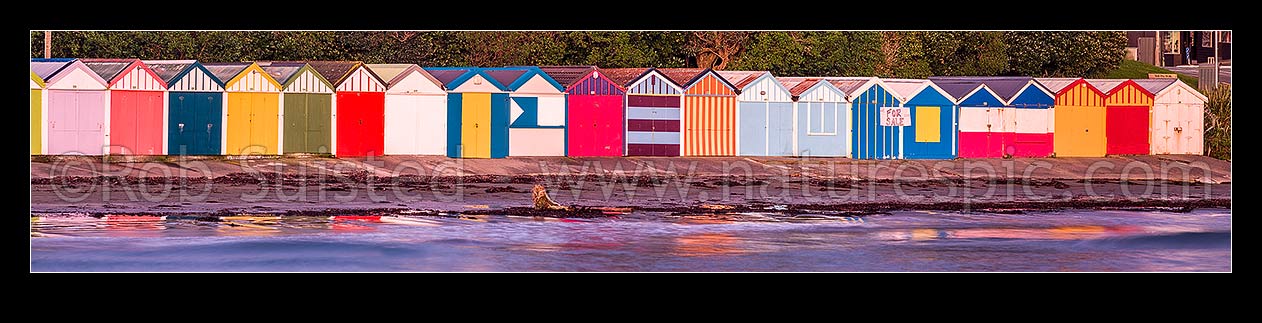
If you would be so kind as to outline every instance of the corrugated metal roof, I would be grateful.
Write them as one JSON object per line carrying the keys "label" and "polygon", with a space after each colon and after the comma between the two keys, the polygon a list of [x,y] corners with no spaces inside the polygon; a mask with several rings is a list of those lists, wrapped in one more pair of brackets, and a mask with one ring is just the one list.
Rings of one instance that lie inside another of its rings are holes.
{"label": "corrugated metal roof", "polygon": [[501,68],[499,69],[486,69],[484,73],[496,81],[502,84],[509,85],[517,82],[517,80],[521,78],[528,72],[527,68]]}
{"label": "corrugated metal roof", "polygon": [[365,64],[368,68],[372,70],[380,77],[388,82],[409,69],[409,67],[416,66],[416,64]]}
{"label": "corrugated metal roof", "polygon": [[176,76],[196,63],[196,60],[143,60],[142,62],[148,66],[153,72],[169,84],[173,83]]}
{"label": "corrugated metal roof", "polygon": [[687,87],[694,81],[704,73],[707,69],[697,68],[658,68],[657,70],[665,76],[673,81],[682,87]]}
{"label": "corrugated metal roof", "polygon": [[921,88],[925,87],[929,81],[920,79],[892,79],[882,78],[881,82],[885,85],[888,90],[892,92],[903,101],[911,99],[911,95],[916,94]]}
{"label": "corrugated metal roof", "polygon": [[30,65],[31,70],[38,75],[38,76],[46,81],[50,79],[54,75],[61,70],[72,63],[72,61],[33,61]]}
{"label": "corrugated metal roof", "polygon": [[952,77],[930,77],[928,78],[941,88],[958,98],[962,98],[944,85],[945,83],[958,81],[969,82],[979,82],[1001,97],[1000,100],[1010,101],[1033,79],[1032,77],[1018,76],[954,76]]}
{"label": "corrugated metal roof", "polygon": [[877,79],[874,77],[825,77],[823,78],[843,92],[847,96],[852,96],[859,90],[869,83]]}
{"label": "corrugated metal roof", "polygon": [[649,68],[603,68],[599,70],[612,81],[625,87],[630,85],[629,83],[635,80],[649,70]]}
{"label": "corrugated metal roof", "polygon": [[966,80],[942,80],[930,78],[933,83],[951,95],[957,98],[963,98],[978,88],[984,84],[980,81]]}
{"label": "corrugated metal roof", "polygon": [[388,83],[386,87],[390,87],[402,80],[398,77],[411,70],[414,70],[419,73],[424,77],[445,88],[445,83],[436,78],[428,71],[415,64],[364,64],[374,73]]}
{"label": "corrugated metal roof", "polygon": [[[548,75],[564,87],[568,88],[583,77],[587,75],[592,71],[598,68],[595,66],[542,66],[538,68]],[[602,70],[602,73],[608,73]]]}
{"label": "corrugated metal roof", "polygon": [[778,77],[777,80],[780,84],[789,90],[792,96],[799,96],[819,82],[823,80],[822,78],[794,77]]}
{"label": "corrugated metal roof", "polygon": [[716,71],[721,77],[725,79],[735,87],[738,89],[742,89],[764,74],[770,73],[767,71]]}
{"label": "corrugated metal roof", "polygon": [[1066,87],[1072,84],[1081,78],[1035,78],[1036,81],[1041,84],[1051,92],[1054,94],[1059,92]]}
{"label": "corrugated metal roof", "polygon": [[90,59],[81,59],[87,67],[99,76],[109,82],[113,82],[123,71],[133,64],[139,61],[138,59]]}
{"label": "corrugated metal roof", "polygon": [[466,74],[473,72],[472,69],[428,69],[424,69],[435,77],[439,81],[448,89],[452,88],[451,83]]}
{"label": "corrugated metal roof", "polygon": [[345,79],[349,77],[351,72],[363,62],[358,61],[306,61],[314,70],[335,86],[340,85]]}
{"label": "corrugated metal roof", "polygon": [[1087,82],[1102,92],[1108,93],[1109,92],[1126,81],[1126,79],[1086,79]]}
{"label": "corrugated metal roof", "polygon": [[224,82],[228,82],[251,65],[253,63],[237,62],[222,62],[220,63],[203,63],[202,65],[216,77]]}
{"label": "corrugated metal roof", "polygon": [[297,75],[300,70],[306,65],[305,63],[289,62],[280,62],[262,61],[260,62],[254,62],[257,64],[274,79],[283,85],[288,83],[290,79]]}
{"label": "corrugated metal roof", "polygon": [[1149,92],[1155,94],[1165,89],[1174,83],[1176,79],[1169,78],[1167,79],[1133,79],[1134,83],[1135,82]]}

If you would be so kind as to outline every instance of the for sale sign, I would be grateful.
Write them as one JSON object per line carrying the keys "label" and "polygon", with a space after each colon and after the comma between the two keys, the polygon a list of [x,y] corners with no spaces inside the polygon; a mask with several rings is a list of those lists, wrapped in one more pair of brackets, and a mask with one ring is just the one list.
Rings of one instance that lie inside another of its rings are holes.
{"label": "for sale sign", "polygon": [[910,108],[906,107],[880,107],[880,113],[881,117],[880,124],[882,126],[910,126]]}

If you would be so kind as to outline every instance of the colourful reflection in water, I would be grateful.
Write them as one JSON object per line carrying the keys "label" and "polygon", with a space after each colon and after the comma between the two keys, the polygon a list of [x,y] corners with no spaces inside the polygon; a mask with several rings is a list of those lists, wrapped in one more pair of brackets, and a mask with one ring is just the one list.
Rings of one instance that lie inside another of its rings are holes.
{"label": "colourful reflection in water", "polygon": [[672,254],[677,256],[692,257],[722,255],[730,255],[741,254],[747,252],[738,247],[742,240],[735,236],[724,233],[703,233],[681,236],[674,239],[676,244]]}
{"label": "colourful reflection in water", "polygon": [[1017,239],[1040,240],[1072,240],[1095,239],[1143,233],[1148,230],[1138,226],[1073,225],[1075,226],[1062,226],[1047,228],[1013,228],[1009,227],[993,228],[939,229],[927,228],[920,228],[901,231],[891,231],[881,232],[876,235],[883,240],[898,240],[921,241],[944,239]]}
{"label": "colourful reflection in water", "polygon": [[110,236],[127,237],[155,237],[163,235],[161,230],[165,228],[165,219],[160,216],[115,215],[105,215],[104,220],[105,228],[107,232],[111,232]]}

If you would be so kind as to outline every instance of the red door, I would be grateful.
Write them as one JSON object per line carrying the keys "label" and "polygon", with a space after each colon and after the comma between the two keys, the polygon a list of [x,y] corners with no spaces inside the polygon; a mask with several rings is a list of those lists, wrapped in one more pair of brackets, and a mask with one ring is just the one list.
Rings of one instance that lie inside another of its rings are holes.
{"label": "red door", "polygon": [[384,149],[384,108],[385,96],[383,92],[338,92],[337,97],[337,156],[381,156]]}
{"label": "red door", "polygon": [[1137,154],[1149,154],[1149,106],[1108,106],[1106,113],[1106,153],[1110,155]]}
{"label": "red door", "polygon": [[110,154],[131,155],[156,155],[161,154],[163,121],[162,102],[162,92],[148,91],[111,91],[110,125]]}

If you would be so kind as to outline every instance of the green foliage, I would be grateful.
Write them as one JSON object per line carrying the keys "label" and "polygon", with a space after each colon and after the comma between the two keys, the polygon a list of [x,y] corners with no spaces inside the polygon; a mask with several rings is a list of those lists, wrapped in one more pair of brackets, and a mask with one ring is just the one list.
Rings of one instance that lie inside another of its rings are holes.
{"label": "green foliage", "polygon": [[933,75],[948,76],[978,76],[999,75],[1007,71],[1008,59],[1006,52],[1007,47],[1000,32],[978,32],[974,31],[958,32],[940,32],[923,32],[919,33],[920,40],[925,59]]}
{"label": "green foliage", "polygon": [[884,36],[884,50],[893,51],[892,60],[887,60],[884,71],[878,71],[876,76],[883,77],[906,78],[921,78],[932,76],[932,71],[927,60],[924,45],[920,40],[920,32],[886,32]]}
{"label": "green foliage", "polygon": [[1004,32],[1003,42],[1007,44],[1008,67],[1006,75],[1026,75],[1040,77],[1097,77],[1117,68],[1125,56],[1126,37],[1124,32]]}
{"label": "green foliage", "polygon": [[1212,157],[1231,161],[1231,141],[1232,133],[1231,126],[1232,122],[1231,115],[1231,85],[1223,84],[1213,91],[1206,94],[1209,99],[1205,107],[1204,144],[1205,154]]}
{"label": "green foliage", "polygon": [[767,70],[782,76],[808,76],[869,75],[873,73],[873,68],[879,60],[880,46],[880,35],[874,32],[760,32],[753,35],[750,42],[740,57],[728,67],[733,70]]}
{"label": "green foliage", "polygon": [[[463,32],[457,31],[332,32],[282,31],[142,31],[53,31],[53,57],[131,57],[145,59],[196,59],[209,62],[263,60],[360,60],[371,63],[415,63],[423,66],[596,65],[606,67],[687,67],[698,57],[701,39],[689,32],[631,31],[518,32],[514,31]],[[1124,55],[1125,38],[1122,32],[862,32],[753,32],[741,40],[726,69],[768,70],[783,76],[852,76],[925,77],[935,75],[988,75],[1089,76],[1102,75],[1117,68]],[[31,32],[31,57],[43,57],[43,32]]]}

